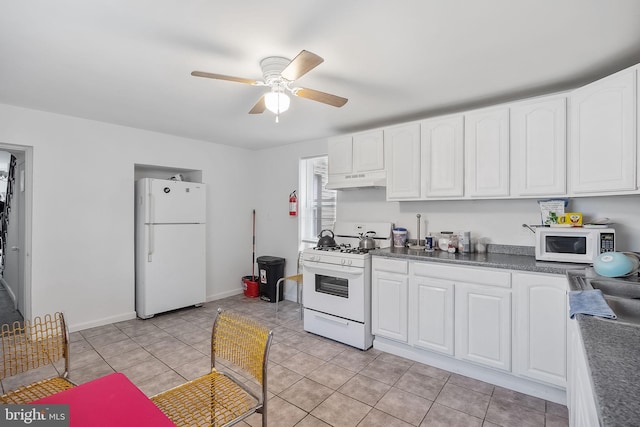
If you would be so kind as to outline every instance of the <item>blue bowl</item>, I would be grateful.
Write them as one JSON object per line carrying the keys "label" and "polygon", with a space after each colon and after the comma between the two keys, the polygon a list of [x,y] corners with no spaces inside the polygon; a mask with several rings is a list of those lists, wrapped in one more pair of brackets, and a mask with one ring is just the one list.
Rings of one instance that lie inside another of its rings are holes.
{"label": "blue bowl", "polygon": [[634,268],[634,264],[630,258],[623,253],[617,252],[607,252],[600,255],[594,260],[593,267],[597,274],[607,277],[620,277],[629,274]]}

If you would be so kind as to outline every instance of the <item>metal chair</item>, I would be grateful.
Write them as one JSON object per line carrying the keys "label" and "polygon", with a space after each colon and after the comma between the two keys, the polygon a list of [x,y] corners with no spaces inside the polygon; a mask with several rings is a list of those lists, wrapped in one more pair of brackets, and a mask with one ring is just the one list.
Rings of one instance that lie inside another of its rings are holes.
{"label": "metal chair", "polygon": [[[178,426],[226,426],[235,424],[256,412],[262,414],[262,426],[267,427],[267,367],[268,355],[273,333],[267,328],[252,320],[233,312],[219,310],[213,327],[211,345],[211,373],[151,397],[152,401]],[[223,359],[241,369],[261,386],[260,393],[254,392],[227,372],[222,372],[216,369],[216,357]]]}
{"label": "metal chair", "polygon": [[297,274],[295,275],[289,276],[281,278],[276,282],[276,316],[277,318],[278,310],[279,294],[280,285],[286,281],[295,281],[297,286],[296,293],[296,301],[300,307],[300,313],[299,317],[302,319],[303,306],[302,305],[302,291],[301,286],[303,282],[303,276],[300,272],[302,265],[302,252],[298,252]]}
{"label": "metal chair", "polygon": [[68,379],[69,367],[69,333],[62,313],[56,313],[52,316],[48,314],[43,318],[37,317],[31,322],[26,319],[23,324],[16,322],[11,325],[3,324],[0,334],[2,348],[0,374],[1,381],[46,365],[54,364],[64,357],[64,372],[55,377],[31,383],[8,392],[0,397],[0,402],[7,404],[24,404],[76,386]]}

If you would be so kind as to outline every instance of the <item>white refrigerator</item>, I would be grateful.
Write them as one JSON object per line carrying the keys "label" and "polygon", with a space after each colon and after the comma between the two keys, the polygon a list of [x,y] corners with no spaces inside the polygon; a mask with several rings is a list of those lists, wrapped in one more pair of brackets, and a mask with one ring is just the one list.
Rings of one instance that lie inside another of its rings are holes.
{"label": "white refrigerator", "polygon": [[205,238],[206,200],[206,185],[199,183],[146,178],[136,181],[136,225],[136,240],[135,244],[136,264],[135,302],[137,316],[144,319],[152,317],[156,314],[183,307],[203,304],[206,299],[206,242]]}

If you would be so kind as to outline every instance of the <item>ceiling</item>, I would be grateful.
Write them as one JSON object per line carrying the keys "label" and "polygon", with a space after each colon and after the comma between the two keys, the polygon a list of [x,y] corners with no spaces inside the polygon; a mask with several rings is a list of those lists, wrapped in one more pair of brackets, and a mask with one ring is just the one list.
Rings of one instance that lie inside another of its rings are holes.
{"label": "ceiling", "polygon": [[[100,1],[70,0],[0,0],[0,103],[20,106],[252,149],[265,148],[408,121],[457,110],[575,87],[640,62],[640,2],[636,0],[348,0],[241,0],[237,1],[195,0],[120,0]],[[282,114],[277,125],[273,114],[247,115],[266,88],[190,76],[190,71],[197,70],[261,80],[260,59],[271,55],[292,58],[304,48],[323,57],[326,61],[297,81],[299,85],[349,98],[349,102],[341,109],[301,98],[292,99],[290,110]]]}

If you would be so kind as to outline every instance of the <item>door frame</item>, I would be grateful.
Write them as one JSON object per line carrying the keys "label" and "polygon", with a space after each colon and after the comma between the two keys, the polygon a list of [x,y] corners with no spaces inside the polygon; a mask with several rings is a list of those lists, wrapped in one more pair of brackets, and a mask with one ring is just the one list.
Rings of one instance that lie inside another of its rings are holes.
{"label": "door frame", "polygon": [[[22,294],[24,298],[23,304],[25,313],[21,313],[25,319],[32,319],[32,311],[31,284],[32,278],[32,208],[33,180],[33,147],[13,144],[8,144],[0,142],[0,151],[5,151],[15,155],[24,155],[25,166],[24,181],[24,192],[22,196],[24,199],[24,210],[21,214],[21,219],[24,225],[24,241],[18,243],[23,257],[23,270],[19,272],[22,282],[23,290]],[[16,191],[20,191],[19,185]],[[22,180],[22,177],[17,178]]]}

